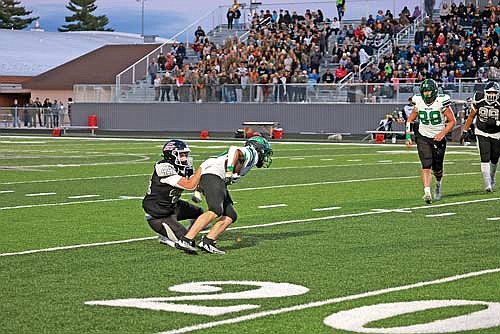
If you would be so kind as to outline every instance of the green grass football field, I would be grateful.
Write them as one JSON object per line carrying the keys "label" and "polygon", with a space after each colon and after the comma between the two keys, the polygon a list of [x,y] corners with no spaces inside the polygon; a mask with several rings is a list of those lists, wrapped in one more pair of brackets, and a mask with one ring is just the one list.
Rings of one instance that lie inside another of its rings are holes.
{"label": "green grass football field", "polygon": [[[271,142],[275,153],[271,169],[254,169],[230,189],[240,218],[221,236],[218,245],[227,251],[226,255],[199,254],[192,256],[160,244],[144,219],[140,201],[147,188],[154,163],[159,159],[163,140],[0,137],[0,333],[285,333],[500,333],[500,190],[489,194],[483,191],[477,147],[448,146],[442,200],[429,205],[424,204],[419,162],[415,148],[408,149],[401,145],[372,145]],[[231,142],[188,141],[197,167],[204,159],[224,151]],[[186,191],[182,198],[190,200],[190,193]]]}

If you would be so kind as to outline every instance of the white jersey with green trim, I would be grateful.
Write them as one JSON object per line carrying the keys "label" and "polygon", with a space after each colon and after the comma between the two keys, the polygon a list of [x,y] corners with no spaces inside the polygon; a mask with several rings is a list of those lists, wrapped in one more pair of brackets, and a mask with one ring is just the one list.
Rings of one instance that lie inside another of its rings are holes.
{"label": "white jersey with green trim", "polygon": [[[225,178],[226,167],[228,158],[228,152],[225,152],[219,156],[215,158],[210,158],[203,162],[201,166],[203,170],[202,174],[211,174],[216,175],[223,179]],[[251,168],[255,166],[258,161],[258,155],[256,151],[253,147],[249,146],[242,147],[233,147],[243,153],[243,164],[239,175],[243,176],[249,172]]]}
{"label": "white jersey with green trim", "polygon": [[438,94],[437,98],[431,105],[427,105],[420,94],[417,94],[412,97],[412,101],[416,109],[418,115],[419,125],[418,131],[421,135],[429,138],[433,138],[445,128],[446,122],[446,118],[444,115],[445,110],[451,105],[451,100],[449,95],[445,94]]}

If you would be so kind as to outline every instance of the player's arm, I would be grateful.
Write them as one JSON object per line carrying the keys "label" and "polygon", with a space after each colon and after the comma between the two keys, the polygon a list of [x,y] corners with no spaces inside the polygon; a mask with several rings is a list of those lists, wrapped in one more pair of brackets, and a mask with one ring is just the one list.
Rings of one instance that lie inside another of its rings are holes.
{"label": "player's arm", "polygon": [[447,106],[443,114],[446,117],[447,121],[445,128],[433,138],[436,141],[442,141],[446,134],[452,131],[456,123],[456,120],[453,112],[451,108],[452,107]]}
{"label": "player's arm", "polygon": [[239,148],[235,146],[231,146],[228,151],[227,156],[226,176],[231,175],[234,173],[239,173],[238,167],[244,162],[244,158],[245,158],[244,154]]}
{"label": "player's arm", "polygon": [[475,106],[473,105],[472,104],[471,111],[471,112],[468,117],[465,123],[463,128],[463,132],[466,133],[470,128],[475,117],[477,113],[477,110]]}
{"label": "player's arm", "polygon": [[466,140],[468,136],[468,132],[477,113],[477,110],[475,106],[473,105],[472,104],[471,111],[464,125],[462,134],[460,140],[460,144],[462,144],[463,145]]}
{"label": "player's arm", "polygon": [[412,146],[411,131],[411,124],[414,122],[418,115],[416,108],[414,107],[408,118],[406,123],[405,138],[406,144],[408,147]]}
{"label": "player's arm", "polygon": [[196,171],[190,178],[182,177],[178,180],[176,186],[183,189],[188,190],[195,190],[197,187],[200,181],[202,171],[202,167],[199,167]]}

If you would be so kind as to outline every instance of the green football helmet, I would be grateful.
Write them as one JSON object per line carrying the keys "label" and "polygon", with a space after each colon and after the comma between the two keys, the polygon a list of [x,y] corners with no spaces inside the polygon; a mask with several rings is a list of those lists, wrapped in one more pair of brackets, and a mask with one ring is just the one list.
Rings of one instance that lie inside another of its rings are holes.
{"label": "green football helmet", "polygon": [[[420,93],[424,102],[428,105],[430,105],[436,100],[438,93],[438,87],[436,82],[432,79],[425,79],[421,84],[420,89]],[[426,92],[430,92],[431,93],[426,93]]]}
{"label": "green football helmet", "polygon": [[258,161],[256,165],[259,168],[263,167],[268,168],[272,165],[272,159],[273,151],[270,144],[264,137],[260,136],[254,136],[245,141],[245,146],[249,146],[254,147],[258,154]]}

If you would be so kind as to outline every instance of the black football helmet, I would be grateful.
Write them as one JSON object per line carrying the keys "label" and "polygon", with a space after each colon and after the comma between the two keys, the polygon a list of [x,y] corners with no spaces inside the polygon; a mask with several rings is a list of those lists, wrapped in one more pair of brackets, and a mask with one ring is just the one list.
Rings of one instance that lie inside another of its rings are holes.
{"label": "black football helmet", "polygon": [[488,82],[484,90],[485,97],[487,102],[492,103],[490,102],[494,102],[498,99],[500,92],[500,86],[497,82],[491,81],[492,82]]}
{"label": "black football helmet", "polygon": [[181,140],[176,139],[167,141],[163,148],[163,156],[165,160],[174,166],[179,174],[183,176],[187,176],[185,173],[193,170],[192,162],[192,158],[189,157],[190,149],[186,143]]}
{"label": "black football helmet", "polygon": [[266,167],[264,168],[269,168],[272,163],[272,159],[273,151],[270,144],[264,137],[260,136],[253,136],[245,142],[245,146],[251,146],[257,151],[258,155],[258,161],[256,165],[259,168]]}

